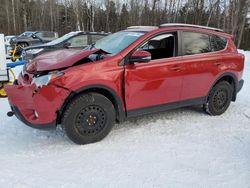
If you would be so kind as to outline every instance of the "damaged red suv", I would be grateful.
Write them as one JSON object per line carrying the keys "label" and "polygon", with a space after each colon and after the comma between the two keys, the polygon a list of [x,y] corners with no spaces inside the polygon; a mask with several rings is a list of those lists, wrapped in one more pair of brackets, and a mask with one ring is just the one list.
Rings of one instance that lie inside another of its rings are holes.
{"label": "damaged red suv", "polygon": [[15,85],[6,87],[12,112],[8,112],[9,117],[14,115],[27,125],[37,128],[44,128],[53,127],[59,124],[63,126],[69,138],[77,144],[83,144],[95,142],[104,138],[110,131],[115,122],[121,122],[127,118],[190,105],[202,105],[205,111],[212,115],[220,115],[226,111],[231,101],[235,101],[237,94],[243,86],[242,76],[244,64],[244,56],[238,53],[231,36],[218,29],[192,25],[178,24],[164,24],[159,27],[141,26],[130,27],[126,30],[115,33],[100,40],[83,50],[61,50],[41,55],[25,66]]}

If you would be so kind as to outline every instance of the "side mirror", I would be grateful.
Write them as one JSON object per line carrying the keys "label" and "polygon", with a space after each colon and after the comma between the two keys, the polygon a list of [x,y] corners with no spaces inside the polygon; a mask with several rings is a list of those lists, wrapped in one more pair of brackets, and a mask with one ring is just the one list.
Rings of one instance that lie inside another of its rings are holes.
{"label": "side mirror", "polygon": [[135,63],[136,62],[141,63],[139,62],[144,63],[149,62],[151,59],[151,54],[150,52],[141,50],[142,51],[135,51],[131,56],[129,60],[131,63]]}
{"label": "side mirror", "polygon": [[63,45],[64,48],[69,48],[71,44],[70,42],[65,42]]}
{"label": "side mirror", "polygon": [[33,39],[37,39],[37,37],[34,33],[32,36]]}

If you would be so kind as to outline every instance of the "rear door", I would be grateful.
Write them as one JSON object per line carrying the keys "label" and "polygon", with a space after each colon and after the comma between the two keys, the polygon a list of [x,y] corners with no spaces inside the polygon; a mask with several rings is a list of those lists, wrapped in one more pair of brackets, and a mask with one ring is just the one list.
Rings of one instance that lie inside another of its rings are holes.
{"label": "rear door", "polygon": [[165,33],[152,38],[137,49],[140,50],[144,50],[150,52],[152,56],[152,60],[147,63],[137,63],[126,65],[125,70],[125,96],[126,106],[128,111],[147,107],[151,107],[179,101],[181,92],[182,82],[182,58],[178,56],[178,38],[177,31],[173,33]]}
{"label": "rear door", "polygon": [[207,95],[214,80],[216,75],[218,74],[222,65],[222,58],[220,55],[219,51],[224,49],[226,46],[226,41],[219,47],[214,44],[215,36],[204,33],[193,32],[189,31],[182,31],[182,40],[183,46],[182,50],[183,56],[183,69],[184,67],[183,76],[183,86],[181,94],[181,100],[196,99],[203,97]]}

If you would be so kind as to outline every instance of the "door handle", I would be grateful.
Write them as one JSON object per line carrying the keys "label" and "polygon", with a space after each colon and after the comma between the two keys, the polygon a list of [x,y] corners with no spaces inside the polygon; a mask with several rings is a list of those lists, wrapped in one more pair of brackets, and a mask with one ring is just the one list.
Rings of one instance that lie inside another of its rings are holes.
{"label": "door handle", "polygon": [[215,62],[214,65],[216,66],[220,66],[224,64],[221,62]]}
{"label": "door handle", "polygon": [[169,68],[171,69],[169,70],[177,72],[181,70],[181,67],[179,66],[174,66]]}

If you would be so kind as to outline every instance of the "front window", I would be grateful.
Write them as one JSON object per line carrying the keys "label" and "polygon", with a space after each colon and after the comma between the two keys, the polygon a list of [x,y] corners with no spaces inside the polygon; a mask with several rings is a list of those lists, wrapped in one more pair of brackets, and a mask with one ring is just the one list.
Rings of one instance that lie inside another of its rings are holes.
{"label": "front window", "polygon": [[109,53],[114,55],[119,53],[130,45],[137,40],[137,39],[145,34],[144,32],[139,32],[125,31],[121,31],[123,32],[118,32],[103,38],[97,41],[95,45],[92,46],[98,49],[101,49]]}
{"label": "front window", "polygon": [[177,54],[177,41],[178,43],[177,36],[177,32],[172,32],[174,33],[168,33],[162,34],[152,38],[141,46],[138,50],[142,50],[150,52],[152,60],[167,58],[175,57]]}

